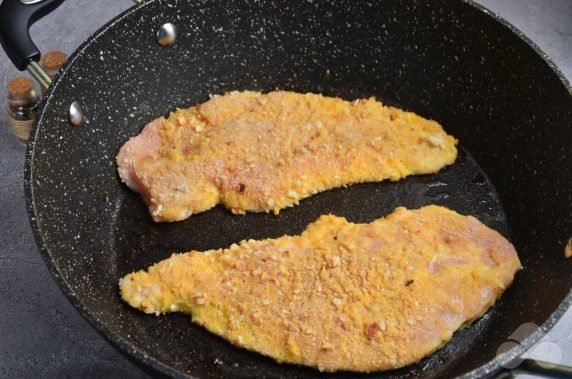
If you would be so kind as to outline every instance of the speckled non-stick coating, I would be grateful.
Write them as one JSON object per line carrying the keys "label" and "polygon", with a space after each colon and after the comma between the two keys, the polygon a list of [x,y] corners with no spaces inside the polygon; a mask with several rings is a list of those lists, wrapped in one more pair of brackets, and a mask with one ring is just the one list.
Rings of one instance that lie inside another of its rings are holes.
{"label": "speckled non-stick coating", "polygon": [[[273,1],[269,0],[198,0],[194,1],[154,0],[135,7],[100,30],[72,56],[42,104],[42,112],[35,125],[26,163],[26,193],[32,227],[49,268],[74,305],[103,335],[131,357],[157,371],[172,376],[223,377],[345,377],[349,374],[322,374],[316,370],[277,363],[260,355],[238,349],[190,322],[185,315],[147,316],[126,306],[118,299],[117,282],[122,275],[167,257],[172,251],[223,247],[244,238],[261,238],[298,233],[321,213],[334,213],[359,223],[382,217],[398,206],[414,208],[430,203],[442,204],[465,214],[472,214],[512,239],[526,267],[492,311],[470,328],[457,333],[450,344],[421,363],[398,371],[368,375],[387,378],[412,375],[419,377],[484,376],[524,351],[554,324],[571,302],[570,287],[571,260],[564,260],[563,246],[572,233],[572,98],[565,80],[531,43],[505,23],[471,3],[462,1],[380,0],[376,1],[330,0]],[[120,183],[113,159],[119,147],[149,121],[172,110],[205,101],[209,94],[245,89],[267,91],[277,88],[302,92],[309,91],[351,99],[372,96],[436,120],[461,141],[462,150],[456,164],[435,175],[408,178],[400,182],[360,185],[316,195],[276,216],[262,213],[236,217],[219,207],[176,224],[153,224],[139,198]],[[543,327],[506,355],[496,357],[497,348],[525,321]],[[155,31],[165,22],[174,22],[180,33],[175,47],[161,49],[154,40]],[[74,99],[84,103],[87,123],[76,129],[67,122],[67,109]]]}

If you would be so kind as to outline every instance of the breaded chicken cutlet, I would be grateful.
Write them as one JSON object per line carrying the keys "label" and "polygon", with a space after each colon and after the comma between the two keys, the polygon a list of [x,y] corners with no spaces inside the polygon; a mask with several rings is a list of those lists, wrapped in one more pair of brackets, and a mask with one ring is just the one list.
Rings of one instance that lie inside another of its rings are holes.
{"label": "breaded chicken cutlet", "polygon": [[263,94],[256,92],[232,92],[191,108],[174,112],[167,119],[159,118],[148,124],[141,133],[124,144],[116,158],[120,177],[129,187],[141,194],[155,221],[179,221],[221,203],[235,213],[273,211],[274,213],[320,191],[361,182],[395,181],[409,175],[433,173],[454,162],[457,155],[456,140],[444,132],[439,124],[408,112],[384,106],[373,98],[351,102],[319,95],[278,92]]}
{"label": "breaded chicken cutlet", "polygon": [[130,305],[147,313],[185,312],[192,315],[192,321],[223,337],[233,344],[271,357],[279,361],[311,366],[326,371],[347,370],[365,372],[393,369],[411,364],[430,354],[450,339],[456,330],[482,316],[511,283],[515,274],[521,267],[516,251],[507,240],[472,217],[465,217],[440,206],[429,206],[413,211],[400,208],[387,217],[368,224],[354,224],[335,216],[322,216],[300,235],[257,241],[244,241],[227,249],[176,254],[146,270],[127,275],[120,283],[121,297]]}

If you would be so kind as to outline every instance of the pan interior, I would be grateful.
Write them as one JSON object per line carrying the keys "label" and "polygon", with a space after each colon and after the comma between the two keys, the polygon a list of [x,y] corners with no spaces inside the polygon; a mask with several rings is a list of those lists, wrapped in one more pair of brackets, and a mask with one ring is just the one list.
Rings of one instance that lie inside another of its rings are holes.
{"label": "pan interior", "polygon": [[[266,213],[253,213],[237,216],[220,206],[177,223],[153,223],[142,200],[127,188],[117,200],[114,226],[110,238],[113,242],[112,253],[116,262],[118,277],[142,269],[170,256],[174,252],[223,248],[244,239],[261,239],[301,233],[307,225],[323,214],[332,214],[346,217],[350,222],[367,223],[391,213],[395,208],[401,206],[413,209],[432,204],[445,206],[462,214],[474,216],[490,227],[507,236],[507,227],[503,210],[492,184],[471,155],[461,147],[456,163],[433,175],[413,176],[397,182],[389,182],[362,184],[327,191],[303,200],[298,207],[284,209],[278,216]],[[248,373],[241,368],[245,361],[256,362],[269,368],[275,365],[268,359],[262,359],[255,354],[242,351],[214,336],[205,336],[206,331],[190,323],[191,317],[171,314],[159,317],[136,315],[131,325],[132,333],[145,344],[154,344],[152,349],[178,361],[195,360],[197,354],[215,369],[226,371],[229,376]],[[443,371],[452,354],[458,357],[472,349],[480,333],[488,326],[496,314],[492,311],[468,329],[460,331],[446,347],[406,371],[423,371],[425,375],[432,376]],[[317,374],[294,366],[292,370],[300,375]],[[167,345],[155,342],[162,339],[172,341]],[[137,309],[125,309],[129,313],[138,313]]]}
{"label": "pan interior", "polygon": [[170,256],[173,252],[200,251],[222,248],[246,239],[261,239],[300,234],[308,225],[322,215],[327,214],[342,216],[355,223],[368,223],[385,216],[398,207],[415,209],[432,204],[442,205],[465,215],[471,215],[507,237],[508,230],[503,210],[493,185],[474,159],[465,149],[460,148],[456,163],[432,175],[411,176],[397,182],[367,183],[326,191],[301,201],[297,207],[283,209],[279,215],[268,213],[248,213],[244,215],[235,215],[220,205],[206,212],[194,215],[184,221],[173,223],[157,223],[152,220],[140,196],[126,188],[115,204],[114,226],[111,230],[112,252],[117,261],[118,274],[122,276],[133,271],[142,269]]}
{"label": "pan interior", "polygon": [[[572,234],[572,153],[570,145],[572,118],[572,96],[557,74],[519,35],[465,1],[421,0],[368,1],[336,0],[305,1],[241,0],[230,2],[222,0],[150,0],[108,24],[73,55],[52,87],[34,133],[26,164],[26,193],[32,227],[46,261],[59,285],[78,309],[106,337],[128,355],[166,374],[202,377],[308,377],[325,375],[315,370],[276,364],[270,359],[233,347],[192,323],[187,315],[147,316],[123,304],[118,295],[118,278],[167,257],[171,252],[222,247],[245,238],[265,238],[300,232],[322,213],[333,213],[361,223],[385,216],[397,206],[416,208],[429,203],[444,205],[463,214],[472,214],[489,226],[511,237],[525,268],[489,314],[468,329],[460,331],[445,348],[413,367],[372,377],[452,377],[476,370],[479,377],[498,367],[497,350],[522,323],[553,324],[569,302],[571,260],[564,260],[563,247]],[[144,124],[179,107],[188,107],[206,100],[209,95],[235,90],[270,91],[274,88],[342,97],[348,100],[370,96],[440,122],[446,131],[462,141],[458,162],[435,175],[411,177],[396,183],[365,184],[321,193],[278,215],[254,214],[238,217],[219,207],[176,224],[153,224],[142,201],[118,180],[114,158],[123,143],[140,132]],[[176,44],[169,48],[159,47],[154,38],[159,27],[166,22],[175,22],[179,32]],[[72,101],[83,103],[87,123],[76,129],[69,125],[67,112]]]}

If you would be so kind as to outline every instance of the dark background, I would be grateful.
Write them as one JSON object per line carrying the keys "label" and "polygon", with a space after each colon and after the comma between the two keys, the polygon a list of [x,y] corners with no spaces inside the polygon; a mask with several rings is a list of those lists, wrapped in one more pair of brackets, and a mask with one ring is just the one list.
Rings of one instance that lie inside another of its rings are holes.
{"label": "dark background", "polygon": [[[119,354],[82,319],[61,293],[44,265],[34,242],[27,217],[23,192],[23,169],[25,148],[10,134],[3,110],[0,116],[0,371],[0,378],[38,377],[137,378],[147,376]],[[477,0],[511,22],[542,48],[560,68],[568,78],[572,80],[572,0]],[[91,34],[111,18],[134,4],[128,0],[75,0],[66,2],[54,13],[36,24],[32,29],[33,38],[43,52],[56,48],[70,53]],[[528,354],[534,358],[572,365],[572,311],[569,311],[562,321]],[[6,81],[18,74],[4,54],[0,51],[0,85],[3,98]]]}

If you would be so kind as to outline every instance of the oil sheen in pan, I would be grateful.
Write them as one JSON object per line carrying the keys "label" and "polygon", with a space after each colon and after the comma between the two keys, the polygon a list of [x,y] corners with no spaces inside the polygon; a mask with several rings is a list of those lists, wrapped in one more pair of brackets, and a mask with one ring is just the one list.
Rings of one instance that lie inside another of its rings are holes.
{"label": "oil sheen in pan", "polygon": [[[304,200],[297,206],[282,210],[279,216],[265,213],[251,213],[240,216],[234,215],[220,205],[209,211],[195,215],[184,221],[175,223],[154,223],[148,214],[147,208],[138,195],[126,188],[116,207],[115,221],[111,238],[118,277],[146,267],[168,257],[174,252],[184,252],[192,249],[201,250],[226,247],[243,239],[258,239],[278,237],[285,234],[299,234],[311,222],[323,214],[333,214],[344,217],[353,222],[368,222],[389,214],[397,207],[402,206],[413,209],[430,204],[442,205],[465,215],[473,215],[487,225],[508,237],[505,215],[493,185],[471,155],[460,146],[457,162],[434,175],[411,176],[401,181],[361,184],[320,193]],[[273,364],[270,359],[232,346],[222,339],[191,323],[188,315],[172,314],[158,318],[138,313],[131,333],[141,339],[144,344],[161,339],[177,346],[177,350],[169,349],[169,354],[181,354],[174,359],[194,359],[218,364],[229,369],[229,375],[237,375],[238,362],[258,362],[268,360],[268,366]],[[468,352],[481,332],[495,316],[495,307],[489,313],[469,328],[457,332],[452,340],[442,349],[415,365],[414,370],[432,371],[436,374],[445,368],[451,357]],[[411,367],[397,371],[410,372]],[[163,350],[157,345],[153,349]],[[303,371],[312,369],[298,368]],[[155,336],[161,338],[145,338]]]}

